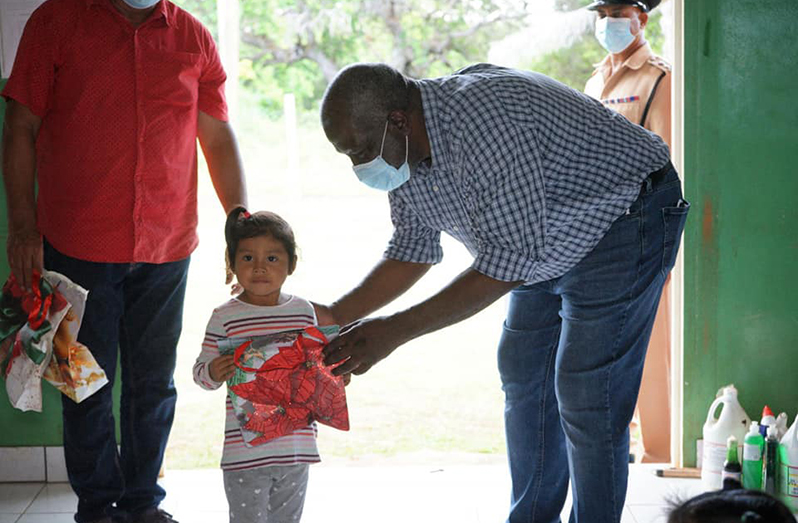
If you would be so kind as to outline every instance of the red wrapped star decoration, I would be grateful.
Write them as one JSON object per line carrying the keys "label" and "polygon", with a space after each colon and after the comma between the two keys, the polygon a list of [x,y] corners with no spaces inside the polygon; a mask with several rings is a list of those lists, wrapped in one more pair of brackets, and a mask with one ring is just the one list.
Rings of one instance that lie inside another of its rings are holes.
{"label": "red wrapped star decoration", "polygon": [[222,353],[233,351],[237,371],[228,383],[233,406],[240,423],[245,442],[250,445],[257,445],[305,427],[314,420],[341,430],[349,430],[349,420],[343,378],[332,374],[332,368],[323,364],[322,350],[329,341],[329,336],[337,334],[337,327],[324,327],[310,326],[303,329],[256,337],[220,340],[219,347]]}

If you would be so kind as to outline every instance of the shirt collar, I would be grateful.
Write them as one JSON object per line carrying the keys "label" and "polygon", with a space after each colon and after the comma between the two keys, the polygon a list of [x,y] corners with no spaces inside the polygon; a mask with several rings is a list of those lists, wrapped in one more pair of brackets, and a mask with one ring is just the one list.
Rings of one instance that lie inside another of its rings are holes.
{"label": "shirt collar", "polygon": [[435,87],[434,80],[424,79],[416,81],[421,92],[422,106],[425,125],[430,147],[430,158],[431,156],[430,170],[435,167],[442,168],[446,160],[445,155],[445,149],[442,141],[441,130],[439,129],[438,112],[439,102]]}
{"label": "shirt collar", "polygon": [[[644,65],[653,54],[653,53],[648,42],[641,46],[630,56],[625,60],[621,67],[626,67],[637,70]],[[608,53],[601,62],[594,64],[594,67],[599,68],[607,68],[611,66],[611,57]]]}
{"label": "shirt collar", "polygon": [[[168,27],[173,25],[173,10],[170,8],[171,4],[166,0],[162,0],[156,5],[155,9],[147,21],[155,19],[162,18]],[[97,5],[106,7],[115,11],[114,7],[110,4],[110,0],[86,0],[88,8]]]}

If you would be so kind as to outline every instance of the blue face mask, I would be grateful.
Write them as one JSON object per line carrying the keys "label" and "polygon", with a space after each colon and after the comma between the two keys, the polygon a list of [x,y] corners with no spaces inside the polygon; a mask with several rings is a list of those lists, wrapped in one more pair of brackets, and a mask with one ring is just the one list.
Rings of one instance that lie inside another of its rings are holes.
{"label": "blue face mask", "polygon": [[135,9],[148,9],[156,4],[161,0],[123,0],[126,4]]}
{"label": "blue face mask", "polygon": [[386,120],[386,124],[382,140],[380,152],[378,156],[369,162],[352,166],[353,170],[360,181],[366,185],[375,189],[386,191],[394,190],[409,180],[410,174],[409,164],[407,163],[409,146],[407,136],[405,136],[406,142],[406,150],[405,161],[398,169],[390,165],[382,158],[382,154],[387,131],[388,122]]}
{"label": "blue face mask", "polygon": [[631,20],[628,18],[614,18],[607,17],[596,20],[595,35],[599,43],[609,52],[615,54],[622,52],[634,41],[635,37],[631,32]]}

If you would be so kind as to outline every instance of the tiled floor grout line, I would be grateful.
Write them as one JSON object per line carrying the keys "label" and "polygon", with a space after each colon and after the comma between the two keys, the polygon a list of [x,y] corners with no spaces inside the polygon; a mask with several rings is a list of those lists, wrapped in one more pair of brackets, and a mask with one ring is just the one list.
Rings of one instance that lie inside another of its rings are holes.
{"label": "tiled floor grout line", "polygon": [[32,506],[36,500],[42,493],[45,489],[47,482],[40,484],[38,492],[36,493],[28,504],[23,510],[19,517],[15,521],[15,523],[19,521],[27,512]]}

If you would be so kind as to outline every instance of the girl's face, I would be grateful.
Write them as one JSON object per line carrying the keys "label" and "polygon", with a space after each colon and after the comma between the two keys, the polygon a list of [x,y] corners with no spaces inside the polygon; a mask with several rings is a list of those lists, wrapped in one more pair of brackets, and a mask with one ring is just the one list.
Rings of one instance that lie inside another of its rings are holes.
{"label": "girl's face", "polygon": [[245,291],[238,297],[243,301],[254,305],[267,306],[277,305],[282,285],[286,279],[294,270],[294,260],[290,260],[287,252],[282,243],[271,236],[259,236],[240,240],[237,247],[234,272],[239,283]]}

